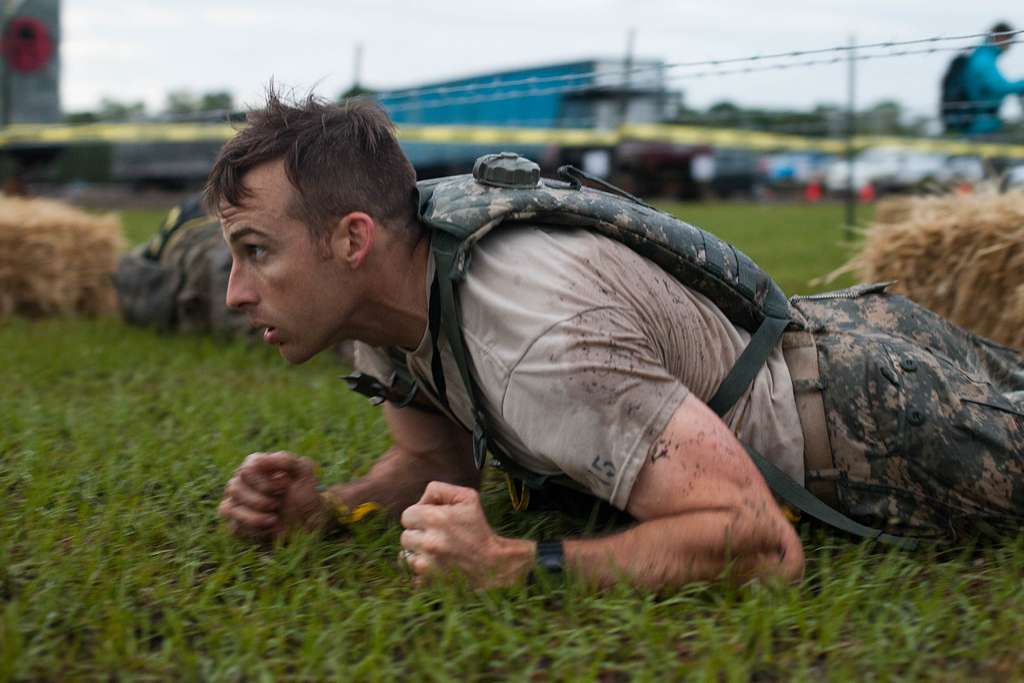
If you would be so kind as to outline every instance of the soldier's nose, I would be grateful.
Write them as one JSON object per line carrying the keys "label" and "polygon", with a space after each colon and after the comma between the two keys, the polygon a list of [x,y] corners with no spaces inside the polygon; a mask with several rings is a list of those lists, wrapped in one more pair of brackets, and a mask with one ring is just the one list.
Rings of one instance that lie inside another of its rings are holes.
{"label": "soldier's nose", "polygon": [[251,305],[258,302],[258,297],[255,291],[252,287],[246,285],[244,278],[240,277],[233,267],[228,280],[225,302],[228,307],[235,309],[240,309],[247,305]]}

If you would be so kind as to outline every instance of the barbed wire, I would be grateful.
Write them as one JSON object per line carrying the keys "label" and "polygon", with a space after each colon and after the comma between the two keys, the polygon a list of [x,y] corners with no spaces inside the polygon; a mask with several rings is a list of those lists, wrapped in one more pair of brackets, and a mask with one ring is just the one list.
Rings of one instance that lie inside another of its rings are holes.
{"label": "barbed wire", "polygon": [[[733,69],[715,69],[665,77],[665,82],[673,82],[685,80],[695,80],[712,76],[736,75],[814,66],[835,64],[849,60],[864,61],[961,50],[964,46],[950,47],[933,46],[925,49],[905,49],[881,53],[855,54],[851,56],[836,55],[826,59],[815,59],[766,65],[756,65]],[[611,87],[585,83],[587,84],[555,86],[540,88],[533,87],[519,90],[396,104],[380,103],[391,112],[416,111],[458,105],[510,100],[554,94],[563,94],[588,91],[594,92]],[[1024,42],[1024,40],[1012,39],[1005,44],[1016,44]],[[498,83],[493,87],[505,87],[509,83]]]}
{"label": "barbed wire", "polygon": [[[747,66],[730,69],[718,68],[666,76],[664,83],[726,75],[745,74],[835,64],[849,60],[862,61],[963,50],[973,45],[948,46],[949,42],[987,37],[994,34],[979,33],[957,36],[940,36],[897,42],[893,41],[784,52],[754,56],[642,66],[618,72],[622,74],[655,68],[661,70],[750,62]],[[849,113],[838,108],[833,112],[795,111],[765,112],[747,111],[694,113],[688,121],[686,115],[676,119],[675,124],[700,126],[721,121],[731,121],[736,126],[752,131],[822,134],[834,133],[838,128],[828,117],[846,117]],[[585,92],[618,91],[622,86],[586,84],[540,87],[462,97],[451,97],[395,104],[381,103],[391,112],[428,110],[455,105],[515,100],[551,94]],[[591,71],[586,73],[472,84],[400,92],[400,97],[409,97],[416,93],[431,94],[464,90],[507,88],[522,85],[610,75],[609,71]],[[968,110],[996,106],[1002,100],[945,102],[942,106],[946,113],[941,116],[913,115],[916,122],[945,121],[948,125],[968,122],[986,113]],[[494,122],[473,121],[473,125],[489,125],[526,127],[532,123],[544,127],[594,127],[596,118],[576,116],[510,120],[504,118]],[[210,112],[159,116],[159,120],[219,120],[223,123],[239,120],[241,114],[218,111]],[[819,121],[796,121],[763,125],[751,124],[751,120],[774,120],[782,116],[810,118],[818,117]],[[832,57],[766,64],[756,63],[760,61],[832,53]],[[1008,38],[1006,45],[1024,43],[1024,29],[997,34]],[[885,48],[888,52],[848,54],[852,51]],[[859,121],[874,114],[868,110],[855,113]],[[388,92],[369,95],[378,98],[390,96]],[[929,46],[922,49],[906,49],[923,43]],[[404,125],[417,125],[417,121],[403,121]]]}
{"label": "barbed wire", "polygon": [[[755,55],[743,57],[671,63],[653,63],[609,71],[593,70],[576,74],[564,74],[553,76],[536,76],[507,80],[496,79],[487,82],[382,91],[375,96],[383,98],[409,98],[435,94],[444,95],[488,89],[512,87],[522,85],[531,86],[609,76],[624,76],[653,71],[700,67],[788,58],[795,58],[818,54],[837,53],[837,62],[846,52],[870,49],[888,49],[913,45],[971,40],[993,36],[1010,37],[1013,42],[1018,42],[1017,37],[1023,30],[994,33],[980,33],[951,36],[939,36],[902,41],[888,41],[855,45],[847,45]],[[960,50],[973,46],[961,45],[954,49]]]}

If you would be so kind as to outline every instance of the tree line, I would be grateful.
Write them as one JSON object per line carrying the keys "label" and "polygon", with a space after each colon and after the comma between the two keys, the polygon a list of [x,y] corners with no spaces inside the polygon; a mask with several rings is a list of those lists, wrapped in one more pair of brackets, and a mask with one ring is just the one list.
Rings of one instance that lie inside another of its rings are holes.
{"label": "tree line", "polygon": [[[704,109],[683,106],[668,123],[786,133],[815,137],[840,137],[847,132],[850,122],[849,114],[843,106],[824,102],[807,109],[775,109],[744,106],[727,100],[717,102]],[[104,96],[94,110],[68,113],[65,117],[67,123],[83,123],[105,121],[130,121],[151,118],[190,118],[227,117],[233,113],[237,114],[233,94],[226,90],[216,90],[198,93],[188,89],[178,89],[168,92],[161,110],[151,113],[143,100],[123,100]],[[937,132],[935,116],[910,115],[898,101],[884,100],[856,112],[853,120],[856,132],[863,134],[890,135],[925,135]],[[340,94],[338,100],[356,96],[372,96],[374,91],[354,85]]]}

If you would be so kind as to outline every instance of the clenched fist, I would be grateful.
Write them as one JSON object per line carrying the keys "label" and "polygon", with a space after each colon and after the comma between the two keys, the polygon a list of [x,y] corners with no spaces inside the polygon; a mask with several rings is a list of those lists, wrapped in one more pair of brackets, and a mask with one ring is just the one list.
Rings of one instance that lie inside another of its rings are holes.
{"label": "clenched fist", "polygon": [[527,575],[533,563],[536,546],[533,541],[505,538],[497,535],[486,521],[477,490],[435,481],[428,485],[420,501],[403,512],[401,522],[405,529],[401,536],[402,559],[414,574],[416,583],[421,584],[439,575],[452,572],[462,574],[478,589],[515,584]]}
{"label": "clenched fist", "polygon": [[331,511],[316,489],[318,481],[314,461],[285,452],[264,453],[258,452],[248,455],[226,486],[218,512],[235,536],[257,540],[266,540],[284,536],[298,528],[313,531],[326,528],[331,518]]}

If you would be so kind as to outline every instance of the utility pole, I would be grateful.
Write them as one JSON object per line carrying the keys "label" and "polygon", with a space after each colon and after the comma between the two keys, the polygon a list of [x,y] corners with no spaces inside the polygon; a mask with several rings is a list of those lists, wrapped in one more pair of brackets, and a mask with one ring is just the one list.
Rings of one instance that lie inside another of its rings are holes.
{"label": "utility pole", "polygon": [[354,51],[354,57],[353,61],[354,65],[353,76],[353,83],[352,90],[357,91],[361,90],[361,78],[363,51],[363,44],[359,42],[355,44]]}
{"label": "utility pole", "polygon": [[634,60],[635,28],[631,27],[628,31],[627,38],[626,51],[624,61],[624,75],[620,100],[620,111],[619,122],[621,126],[626,124],[628,116],[629,103],[633,64]]}
{"label": "utility pole", "polygon": [[[10,69],[4,55],[0,55],[0,128],[9,125],[11,116],[11,101],[12,90],[10,82]],[[0,44],[6,36],[10,17],[14,15],[15,6],[13,2],[8,1],[0,10]]]}
{"label": "utility pole", "polygon": [[856,72],[855,67],[856,59],[854,47],[856,43],[854,35],[849,37],[848,64],[848,92],[846,138],[846,147],[845,152],[847,164],[847,173],[844,235],[847,241],[851,240],[856,222],[856,189],[854,185],[854,139],[856,132],[856,111],[855,106],[856,84]]}

